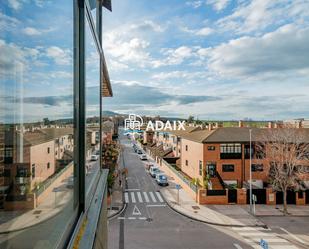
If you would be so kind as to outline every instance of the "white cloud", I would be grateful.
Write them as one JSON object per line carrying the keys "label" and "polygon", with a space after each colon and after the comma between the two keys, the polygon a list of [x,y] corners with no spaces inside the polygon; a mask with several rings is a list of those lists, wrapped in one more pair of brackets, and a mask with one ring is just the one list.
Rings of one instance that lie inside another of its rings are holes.
{"label": "white cloud", "polygon": [[23,29],[22,32],[27,35],[32,36],[41,35],[42,33],[42,32],[35,28],[31,27],[27,27]]}
{"label": "white cloud", "polygon": [[8,3],[11,8],[15,10],[19,10],[22,6],[22,2],[24,1],[16,0],[8,0]]}
{"label": "white cloud", "polygon": [[190,6],[194,8],[198,8],[202,6],[203,2],[204,1],[198,0],[200,1],[187,1],[186,4],[188,6]]}
{"label": "white cloud", "polygon": [[205,72],[198,72],[180,71],[171,71],[169,72],[163,72],[156,74],[152,75],[151,79],[159,80],[178,79],[190,79],[205,78],[207,73]]}
{"label": "white cloud", "polygon": [[201,57],[205,56],[208,60],[208,67],[216,73],[227,76],[246,77],[270,77],[280,82],[278,79],[285,78],[289,76],[295,79],[298,76],[305,76],[309,69],[309,28],[300,28],[294,25],[285,25],[277,30],[266,34],[261,37],[247,37],[247,36],[232,40],[219,46],[197,51]]}
{"label": "white cloud", "polygon": [[183,31],[197,36],[207,36],[215,32],[215,30],[212,30],[214,29],[208,27],[204,27],[199,29],[190,29],[186,27],[181,27],[183,28],[179,28]]}
{"label": "white cloud", "polygon": [[5,31],[11,31],[15,30],[16,26],[20,23],[20,21],[13,17],[8,16],[0,12],[0,31],[4,32]]}
{"label": "white cloud", "polygon": [[158,24],[153,22],[154,21],[148,20],[146,20],[142,22],[137,24],[132,24],[130,27],[131,31],[132,30],[149,31],[162,32],[165,30],[165,27],[163,27]]}
{"label": "white cloud", "polygon": [[36,59],[40,52],[36,49],[30,48],[24,48],[20,47],[13,43],[8,43],[5,41],[0,39],[0,49],[1,53],[0,60],[0,75],[9,77],[17,73],[20,73],[19,70],[25,71],[33,60]]}
{"label": "white cloud", "polygon": [[68,49],[63,49],[56,46],[52,46],[46,49],[46,55],[54,60],[56,64],[61,65],[68,65],[70,64],[72,59],[71,56],[71,51]]}
{"label": "white cloud", "polygon": [[232,31],[238,34],[248,33],[253,32],[262,31],[271,26],[275,25],[279,26],[285,23],[300,22],[304,22],[308,21],[309,13],[309,0],[279,0],[281,1],[265,0],[262,1],[258,0],[252,0],[251,2],[247,1],[242,2],[235,10],[232,14],[221,19],[217,22],[218,28],[224,31]]}
{"label": "white cloud", "polygon": [[205,2],[209,5],[213,5],[212,6],[216,11],[220,11],[226,8],[230,1],[231,0],[208,0]]}
{"label": "white cloud", "polygon": [[192,48],[187,46],[181,46],[175,49],[162,49],[163,55],[167,56],[165,58],[158,60],[153,60],[152,63],[154,67],[157,67],[169,65],[178,65],[182,63],[185,59],[188,59],[195,55],[194,53],[194,49],[196,48]]}

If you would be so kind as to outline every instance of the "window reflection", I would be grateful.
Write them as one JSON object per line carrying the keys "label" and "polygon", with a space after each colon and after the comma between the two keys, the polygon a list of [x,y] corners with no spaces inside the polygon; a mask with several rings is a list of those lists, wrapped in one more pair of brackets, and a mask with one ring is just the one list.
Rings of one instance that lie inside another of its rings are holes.
{"label": "window reflection", "polygon": [[7,1],[1,1],[0,6],[0,122],[0,233],[0,248],[55,248],[61,239],[66,228],[72,221],[73,209],[73,190],[74,186],[73,169],[73,132],[73,58],[73,12],[72,1],[50,1],[32,1],[26,4],[22,2],[16,8]]}

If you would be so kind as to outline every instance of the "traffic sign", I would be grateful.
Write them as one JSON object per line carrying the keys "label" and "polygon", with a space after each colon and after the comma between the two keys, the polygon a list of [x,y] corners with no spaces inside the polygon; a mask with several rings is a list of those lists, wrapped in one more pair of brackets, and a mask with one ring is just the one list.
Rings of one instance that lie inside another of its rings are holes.
{"label": "traffic sign", "polygon": [[175,187],[178,191],[179,190],[181,189],[181,185],[177,184],[176,183]]}

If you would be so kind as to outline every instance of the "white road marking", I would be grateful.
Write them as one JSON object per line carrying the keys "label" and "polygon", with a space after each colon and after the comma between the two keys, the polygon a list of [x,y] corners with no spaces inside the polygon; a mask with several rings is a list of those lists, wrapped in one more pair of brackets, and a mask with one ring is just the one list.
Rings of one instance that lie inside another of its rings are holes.
{"label": "white road marking", "polygon": [[128,203],[129,203],[129,197],[127,192],[125,192],[125,202]]}
{"label": "white road marking", "polygon": [[135,220],[137,218],[135,217],[128,217],[129,220]]}
{"label": "white road marking", "polygon": [[243,232],[239,233],[239,235],[247,237],[261,237],[262,239],[263,235],[265,237],[276,237],[276,234],[272,233],[255,232],[254,232]]}
{"label": "white road marking", "polygon": [[148,203],[149,202],[149,198],[148,197],[147,192],[143,192],[144,197],[146,202]]}
{"label": "white road marking", "polygon": [[295,235],[291,233],[285,229],[280,227],[281,230],[285,232],[294,239],[303,244],[308,245],[306,242],[299,238]]}
{"label": "white road marking", "polygon": [[146,205],[146,207],[166,207],[166,204],[149,204],[151,205]]}
{"label": "white road marking", "polygon": [[[266,238],[265,240],[269,243],[285,243],[289,244],[289,242],[287,240],[279,238]],[[252,241],[257,242],[261,242],[259,241],[263,238],[251,238]]]}
{"label": "white road marking", "polygon": [[157,202],[153,193],[154,192],[149,192],[149,194],[153,202]]}
{"label": "white road marking", "polygon": [[299,248],[293,245],[271,245],[271,247],[269,248],[274,249],[297,249]]}
{"label": "white road marking", "polygon": [[157,197],[159,200],[159,202],[164,202],[164,201],[159,192],[155,192],[157,196]]}
{"label": "white road marking", "polygon": [[133,210],[132,215],[139,215],[137,216],[141,215],[141,213],[139,209],[138,209],[136,205],[135,205]]}
{"label": "white road marking", "polygon": [[134,192],[131,192],[131,197],[132,203],[136,203],[136,201],[135,197]]}
{"label": "white road marking", "polygon": [[142,203],[143,203],[142,197],[140,192],[137,192],[137,197],[139,202]]}
{"label": "white road marking", "polygon": [[148,218],[144,217],[138,217],[139,220],[146,220]]}
{"label": "white road marking", "polygon": [[139,191],[141,189],[128,189],[124,190],[129,192],[132,191]]}
{"label": "white road marking", "polygon": [[258,231],[256,230],[264,231],[268,231],[272,230],[268,228],[266,229],[262,227],[232,227],[233,230],[240,231],[244,230],[245,231]]}
{"label": "white road marking", "polygon": [[118,217],[118,219],[120,219],[124,220],[126,218],[124,217]]}
{"label": "white road marking", "polygon": [[234,243],[233,245],[238,249],[242,249],[242,247],[238,244]]}

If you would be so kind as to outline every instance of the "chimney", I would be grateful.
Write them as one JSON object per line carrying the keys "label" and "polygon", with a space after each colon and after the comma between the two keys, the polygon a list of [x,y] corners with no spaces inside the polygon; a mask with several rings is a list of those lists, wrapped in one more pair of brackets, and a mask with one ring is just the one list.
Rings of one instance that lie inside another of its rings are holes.
{"label": "chimney", "polygon": [[270,122],[268,122],[268,128],[271,128],[269,129],[273,128],[273,124],[270,120]]}
{"label": "chimney", "polygon": [[240,128],[245,126],[244,125],[244,124],[242,120],[239,121],[239,126]]}
{"label": "chimney", "polygon": [[212,128],[212,123],[209,123],[208,128],[209,131],[211,131],[213,127]]}

